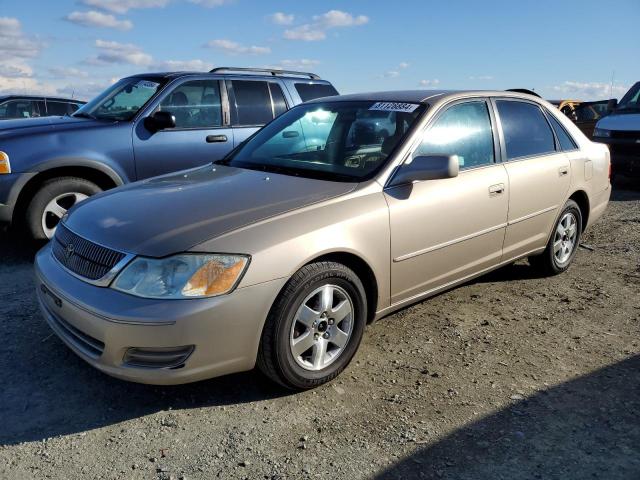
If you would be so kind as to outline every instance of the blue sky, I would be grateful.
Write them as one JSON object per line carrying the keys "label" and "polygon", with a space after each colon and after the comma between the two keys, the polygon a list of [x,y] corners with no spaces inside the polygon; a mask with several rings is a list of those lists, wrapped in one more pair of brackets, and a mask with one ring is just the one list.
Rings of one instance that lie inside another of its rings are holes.
{"label": "blue sky", "polygon": [[378,1],[372,0],[333,1],[183,0],[0,0],[0,91],[74,95],[85,100],[122,76],[147,71],[187,69],[203,70],[215,66],[270,66],[314,71],[333,82],[341,92],[425,88],[533,88],[547,98],[608,99],[614,75],[613,95],[619,98],[631,84],[640,79],[640,64],[637,60],[640,41],[640,0],[564,0],[527,2],[519,0]]}

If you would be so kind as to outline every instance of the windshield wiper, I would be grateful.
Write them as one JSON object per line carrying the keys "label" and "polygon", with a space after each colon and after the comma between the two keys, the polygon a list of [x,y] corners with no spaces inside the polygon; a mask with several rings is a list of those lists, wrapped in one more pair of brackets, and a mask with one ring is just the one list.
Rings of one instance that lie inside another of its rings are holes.
{"label": "windshield wiper", "polygon": [[84,112],[77,112],[73,114],[73,117],[84,118],[86,118],[94,120],[96,119],[96,117],[88,113]]}

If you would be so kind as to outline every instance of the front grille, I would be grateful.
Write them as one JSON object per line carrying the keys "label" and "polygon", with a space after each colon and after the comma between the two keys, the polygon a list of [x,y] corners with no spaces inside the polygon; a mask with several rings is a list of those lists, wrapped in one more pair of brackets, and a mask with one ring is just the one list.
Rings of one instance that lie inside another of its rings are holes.
{"label": "front grille", "polygon": [[77,348],[86,354],[92,357],[97,358],[101,356],[105,347],[104,343],[85,333],[75,327],[57,315],[48,308],[45,307],[49,318],[57,333],[72,344]]}
{"label": "front grille", "polygon": [[96,244],[77,235],[60,223],[57,227],[52,243],[52,250],[55,257],[64,267],[76,274],[90,280],[98,280],[102,278],[119,262],[125,257],[125,254]]}

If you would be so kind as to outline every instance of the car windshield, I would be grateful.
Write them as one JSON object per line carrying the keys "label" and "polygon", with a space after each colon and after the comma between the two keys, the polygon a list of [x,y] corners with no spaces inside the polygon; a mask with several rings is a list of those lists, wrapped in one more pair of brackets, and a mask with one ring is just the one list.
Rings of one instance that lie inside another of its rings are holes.
{"label": "car windshield", "polygon": [[617,110],[640,110],[640,82],[635,83],[621,100],[618,106]]}
{"label": "car windshield", "polygon": [[301,105],[283,114],[266,126],[223,160],[217,163],[238,167],[335,181],[358,182],[370,178],[380,170],[395,147],[400,144],[426,107],[416,103],[374,102],[321,102]]}
{"label": "car windshield", "polygon": [[120,80],[104,91],[77,111],[73,116],[93,118],[101,120],[114,120],[119,121],[132,119],[136,114],[156,93],[163,86],[164,80],[156,78],[144,78],[136,77],[134,78],[127,78]]}

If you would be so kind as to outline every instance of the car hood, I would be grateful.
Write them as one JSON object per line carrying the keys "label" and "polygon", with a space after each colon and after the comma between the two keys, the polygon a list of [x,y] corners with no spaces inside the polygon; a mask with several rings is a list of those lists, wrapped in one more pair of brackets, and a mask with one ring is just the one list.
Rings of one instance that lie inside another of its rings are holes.
{"label": "car hood", "polygon": [[102,245],[126,252],[153,257],[160,257],[185,251],[198,244],[244,226],[302,207],[347,193],[355,188],[356,184],[335,182],[268,173],[216,165],[208,165],[127,185],[101,194],[77,205],[70,213],[64,224],[79,235]]}
{"label": "car hood", "polygon": [[614,113],[605,117],[598,121],[596,128],[620,131],[640,131],[640,113],[625,113],[627,114],[620,113],[618,114]]}
{"label": "car hood", "polygon": [[106,121],[100,121],[83,118],[64,116],[66,117],[49,117],[9,120],[0,121],[0,138],[16,135],[29,135],[69,129],[82,129],[99,125],[104,125]]}

